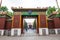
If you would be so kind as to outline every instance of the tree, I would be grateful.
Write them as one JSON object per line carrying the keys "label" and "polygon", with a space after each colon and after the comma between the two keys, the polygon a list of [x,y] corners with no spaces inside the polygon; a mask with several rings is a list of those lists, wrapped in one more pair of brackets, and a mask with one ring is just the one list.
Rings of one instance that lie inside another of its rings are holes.
{"label": "tree", "polygon": [[2,1],[3,0],[0,0],[0,6],[1,8]]}
{"label": "tree", "polygon": [[0,11],[8,11],[8,8],[6,6],[2,6],[1,8],[0,6]]}
{"label": "tree", "polygon": [[55,17],[60,17],[60,8],[58,11],[58,14],[55,15]]}
{"label": "tree", "polygon": [[13,12],[11,12],[7,11],[7,15],[12,16],[13,16]]}
{"label": "tree", "polygon": [[24,29],[26,29],[26,32],[28,27],[26,21],[24,19]]}
{"label": "tree", "polygon": [[47,17],[48,16],[52,14],[52,12],[56,11],[56,8],[54,7],[49,7],[46,12]]}
{"label": "tree", "polygon": [[59,8],[58,1],[56,0],[56,3],[59,10]]}
{"label": "tree", "polygon": [[2,12],[6,11],[7,13],[7,15],[12,16],[13,16],[13,12],[8,11],[8,8],[6,6],[2,6],[1,8],[0,6],[0,11],[4,11]]}
{"label": "tree", "polygon": [[36,19],[33,24],[33,28],[36,29]]}
{"label": "tree", "polygon": [[57,8],[58,6],[58,12],[57,10],[58,14],[56,14],[56,17],[60,17],[60,9],[58,4],[58,0],[56,0]]}

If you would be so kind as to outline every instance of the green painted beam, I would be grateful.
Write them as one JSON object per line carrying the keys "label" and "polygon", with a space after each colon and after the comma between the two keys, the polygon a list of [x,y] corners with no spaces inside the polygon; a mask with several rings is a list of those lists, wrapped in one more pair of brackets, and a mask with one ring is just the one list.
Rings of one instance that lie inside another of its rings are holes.
{"label": "green painted beam", "polygon": [[38,15],[38,12],[33,12],[30,14],[27,12],[26,11],[22,12],[22,16],[23,15]]}

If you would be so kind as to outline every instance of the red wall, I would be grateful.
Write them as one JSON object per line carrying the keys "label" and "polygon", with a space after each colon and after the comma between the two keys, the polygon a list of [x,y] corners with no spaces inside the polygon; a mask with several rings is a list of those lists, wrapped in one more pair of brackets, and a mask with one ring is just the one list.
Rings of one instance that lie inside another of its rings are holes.
{"label": "red wall", "polygon": [[54,22],[55,28],[60,28],[60,19],[58,18],[53,18]]}
{"label": "red wall", "polygon": [[6,21],[6,29],[11,29],[12,25],[12,21]]}
{"label": "red wall", "polygon": [[6,18],[4,17],[0,17],[0,29],[4,29],[5,25]]}
{"label": "red wall", "polygon": [[40,15],[40,27],[42,28],[46,28],[46,15]]}
{"label": "red wall", "polygon": [[13,28],[19,28],[20,22],[20,15],[14,15],[13,26]]}
{"label": "red wall", "polygon": [[48,28],[50,29],[54,29],[54,24],[53,20],[48,20]]}

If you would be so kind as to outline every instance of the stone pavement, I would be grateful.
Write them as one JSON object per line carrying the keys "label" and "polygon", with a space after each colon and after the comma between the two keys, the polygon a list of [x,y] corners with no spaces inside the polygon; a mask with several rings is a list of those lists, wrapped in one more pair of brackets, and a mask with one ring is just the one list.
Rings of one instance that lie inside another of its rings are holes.
{"label": "stone pavement", "polygon": [[45,36],[47,35],[43,36],[33,35],[28,35],[16,36],[12,36],[14,37],[10,36],[0,36],[0,40],[60,40],[60,35],[56,35],[52,34],[53,35],[49,35]]}
{"label": "stone pavement", "polygon": [[60,40],[60,34],[58,35],[55,34],[45,35],[42,36],[35,33],[35,31],[32,32],[32,30],[29,30],[20,36],[0,36],[0,40]]}

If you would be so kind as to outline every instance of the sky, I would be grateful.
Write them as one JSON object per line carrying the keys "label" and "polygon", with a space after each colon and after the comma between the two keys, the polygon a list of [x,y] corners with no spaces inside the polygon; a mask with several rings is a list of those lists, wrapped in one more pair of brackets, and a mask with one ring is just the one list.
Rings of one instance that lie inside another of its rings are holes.
{"label": "sky", "polygon": [[[56,2],[55,0],[2,0],[2,6],[6,6],[10,9],[8,10],[11,11],[11,7],[17,7],[30,8],[35,8],[40,7],[40,8],[52,6],[53,8],[53,6],[57,7]],[[60,7],[60,0],[58,0],[58,3]]]}
{"label": "sky", "polygon": [[34,21],[36,20],[37,22],[36,18],[25,18],[24,20],[26,21],[27,25],[31,25],[29,24],[33,25]]}
{"label": "sky", "polygon": [[[10,12],[11,11],[12,13],[11,7],[17,7],[30,8],[35,8],[40,7],[40,8],[52,6],[51,7],[55,6],[57,9],[56,0],[2,0],[2,6],[7,6]],[[33,21],[30,20],[32,19],[25,19],[27,20],[25,21],[32,22],[35,20],[33,19],[32,18]],[[60,0],[58,0],[59,8],[60,6]]]}

